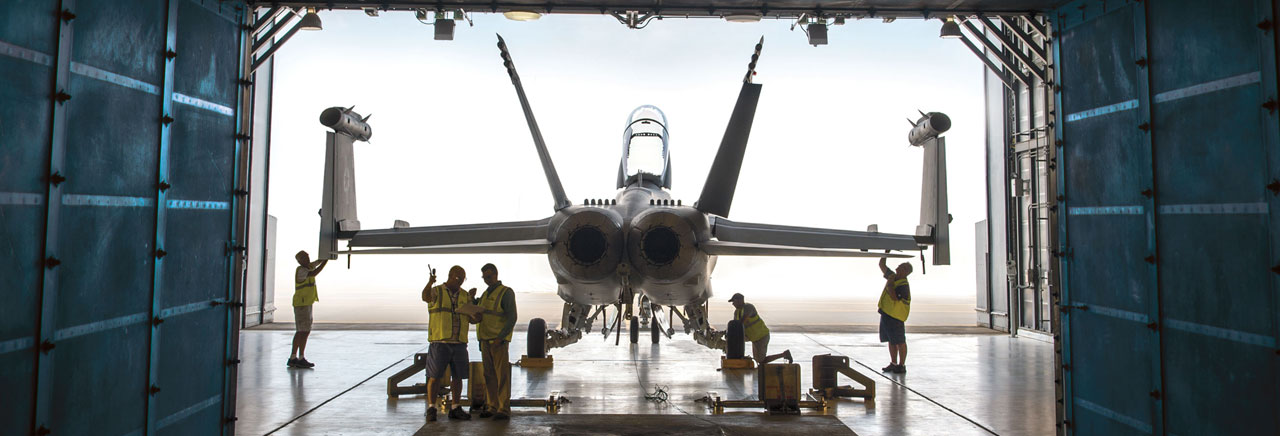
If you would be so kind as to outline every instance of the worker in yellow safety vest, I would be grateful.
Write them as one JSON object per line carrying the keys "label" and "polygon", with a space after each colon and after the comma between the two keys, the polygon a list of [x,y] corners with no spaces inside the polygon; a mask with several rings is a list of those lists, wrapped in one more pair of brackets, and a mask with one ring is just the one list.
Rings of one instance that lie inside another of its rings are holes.
{"label": "worker in yellow safety vest", "polygon": [[882,371],[901,374],[906,372],[905,363],[907,352],[905,337],[905,323],[910,311],[911,296],[907,276],[912,273],[913,269],[910,263],[905,262],[901,264],[894,270],[890,270],[886,265],[887,259],[882,257],[879,262],[879,266],[886,280],[885,284],[878,302],[878,311],[880,315],[880,342],[888,342],[891,361]]}
{"label": "worker in yellow safety vest", "polygon": [[327,264],[327,259],[311,262],[308,254],[304,251],[300,251],[294,256],[299,265],[295,270],[295,290],[292,300],[295,322],[295,334],[293,338],[290,357],[286,365],[291,368],[311,368],[315,365],[305,359],[306,344],[312,329],[313,319],[313,304],[318,301],[318,295],[315,276],[319,274]]}
{"label": "worker in yellow safety vest", "polygon": [[470,332],[470,324],[478,322],[478,317],[468,315],[458,310],[465,306],[474,304],[475,288],[463,292],[461,285],[466,277],[465,269],[454,265],[449,272],[448,280],[443,285],[433,286],[436,280],[434,270],[430,271],[429,282],[422,292],[422,300],[429,305],[429,339],[428,358],[426,362],[428,403],[427,421],[437,421],[437,411],[434,405],[438,386],[447,368],[451,370],[451,406],[448,415],[451,420],[469,420],[472,416],[461,408],[462,380],[469,378],[469,357],[466,343]]}
{"label": "worker in yellow safety vest", "polygon": [[517,312],[514,291],[498,280],[498,270],[492,263],[484,265],[481,269],[483,280],[488,287],[481,296],[478,304],[483,310],[477,330],[477,338],[480,343],[486,391],[485,400],[486,409],[479,414],[482,419],[491,417],[495,420],[504,420],[510,417],[510,381],[511,365],[509,361],[509,346],[517,317]]}
{"label": "worker in yellow safety vest", "polygon": [[769,339],[769,329],[759,315],[754,305],[745,303],[743,294],[735,293],[729,300],[735,308],[733,320],[742,322],[745,340],[752,342],[752,358],[760,365],[782,358],[786,359],[789,364],[793,361],[789,350],[773,355],[767,355]]}

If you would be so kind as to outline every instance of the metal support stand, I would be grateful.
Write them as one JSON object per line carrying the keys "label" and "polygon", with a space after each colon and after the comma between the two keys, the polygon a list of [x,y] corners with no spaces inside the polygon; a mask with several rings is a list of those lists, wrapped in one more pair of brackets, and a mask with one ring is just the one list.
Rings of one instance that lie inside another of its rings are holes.
{"label": "metal support stand", "polygon": [[552,368],[554,364],[553,355],[548,355],[544,358],[533,358],[523,354],[522,357],[514,364],[523,368]]}
{"label": "metal support stand", "polygon": [[[424,370],[429,353],[415,353],[412,364],[387,378],[387,392],[389,398],[394,398],[404,395],[427,395],[427,388],[425,383],[416,383],[410,386],[399,386],[400,383]],[[471,362],[471,376],[468,382],[468,392],[461,400],[458,405],[468,407],[475,410],[484,405],[484,382],[483,371],[479,367],[481,362]],[[556,391],[552,391],[548,398],[533,399],[523,398],[510,400],[510,406],[515,407],[536,407],[543,408],[549,413],[555,413],[564,405],[572,402]],[[441,377],[440,386],[437,390],[437,398],[429,399],[429,403],[439,403],[450,394],[449,383],[450,375],[447,371],[445,377]],[[545,359],[531,359],[551,361],[551,356]],[[525,356],[522,361],[531,360]],[[443,404],[437,404],[437,407],[443,408]]]}
{"label": "metal support stand", "polygon": [[751,369],[755,369],[755,361],[751,358],[734,358],[732,359],[725,356],[722,356],[719,370],[724,370]]}
{"label": "metal support stand", "polygon": [[[766,402],[759,400],[724,400],[715,392],[707,392],[706,396],[696,401],[706,403],[708,408],[710,408],[713,414],[723,414],[725,408],[766,408]],[[827,402],[825,398],[821,397],[815,397],[809,394],[805,395],[810,399],[798,401],[795,405],[801,409],[812,409],[821,410],[827,408]],[[771,415],[778,413],[766,409],[767,413]]]}
{"label": "metal support stand", "polygon": [[[828,400],[840,397],[856,397],[863,398],[866,408],[875,408],[875,384],[874,380],[858,372],[850,366],[848,357],[836,355],[825,354],[813,356],[812,365],[813,372],[812,381],[813,388],[809,392],[810,396],[820,397]],[[837,386],[837,374],[841,374],[852,379],[862,386],[861,389],[850,386]]]}

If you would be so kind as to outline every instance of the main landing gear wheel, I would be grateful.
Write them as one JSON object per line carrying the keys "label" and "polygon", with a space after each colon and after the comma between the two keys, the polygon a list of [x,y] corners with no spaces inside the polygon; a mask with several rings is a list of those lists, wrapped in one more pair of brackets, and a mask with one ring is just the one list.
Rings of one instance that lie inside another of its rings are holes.
{"label": "main landing gear wheel", "polygon": [[527,336],[527,344],[528,342],[527,356],[534,358],[546,358],[545,354],[546,350],[545,346],[546,336],[546,321],[540,318],[535,318],[530,321]]}
{"label": "main landing gear wheel", "polygon": [[731,320],[728,324],[725,340],[726,340],[726,357],[732,359],[739,359],[744,357],[745,344],[744,331],[742,322],[737,320]]}
{"label": "main landing gear wheel", "polygon": [[656,317],[651,319],[650,323],[651,339],[653,344],[659,344],[661,335]]}
{"label": "main landing gear wheel", "polygon": [[632,344],[638,344],[639,336],[639,321],[638,317],[633,316],[630,321],[630,340]]}

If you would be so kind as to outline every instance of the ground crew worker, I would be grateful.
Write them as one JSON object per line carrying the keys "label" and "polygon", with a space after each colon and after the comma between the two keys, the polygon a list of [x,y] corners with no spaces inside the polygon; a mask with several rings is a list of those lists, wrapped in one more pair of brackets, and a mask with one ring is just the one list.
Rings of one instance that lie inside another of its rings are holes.
{"label": "ground crew worker", "polygon": [[907,347],[905,339],[905,322],[909,315],[911,298],[909,285],[907,277],[913,270],[911,263],[904,262],[892,271],[886,266],[886,258],[881,257],[879,266],[886,280],[883,290],[878,303],[878,311],[881,315],[879,331],[880,341],[888,343],[891,363],[881,370],[900,374],[906,372],[905,363],[907,352]]}
{"label": "ground crew worker", "polygon": [[488,287],[480,297],[478,305],[484,309],[477,330],[477,338],[480,343],[484,373],[484,381],[486,389],[485,401],[486,409],[479,414],[481,418],[493,417],[494,420],[504,420],[510,417],[510,379],[511,365],[509,361],[509,346],[517,317],[516,302],[513,290],[498,280],[497,267],[490,263],[481,267],[482,277]]}
{"label": "ground crew worker", "polygon": [[315,365],[305,359],[305,351],[308,338],[312,328],[313,320],[313,305],[319,299],[315,282],[315,276],[321,272],[327,263],[327,259],[311,262],[308,254],[304,251],[299,251],[295,257],[299,265],[295,271],[295,292],[292,299],[295,321],[295,334],[293,338],[290,357],[286,366],[293,368],[311,368]]}
{"label": "ground crew worker", "polygon": [[767,355],[769,339],[769,329],[759,315],[754,305],[745,303],[743,294],[735,293],[728,301],[734,304],[735,310],[733,319],[742,322],[745,340],[752,342],[753,358],[760,366],[783,357],[788,363],[792,363],[792,357],[789,350],[773,355]]}
{"label": "ground crew worker", "polygon": [[469,378],[469,357],[466,343],[468,339],[471,324],[477,322],[477,318],[467,316],[457,310],[462,304],[474,304],[475,287],[465,293],[461,287],[466,275],[462,267],[454,265],[449,272],[448,279],[443,285],[433,286],[436,280],[433,269],[430,274],[429,282],[422,292],[422,300],[429,304],[429,357],[426,362],[428,402],[427,421],[437,421],[437,411],[434,405],[439,383],[447,368],[451,370],[452,379],[451,383],[452,399],[448,417],[452,420],[469,420],[472,416],[461,408],[460,404],[462,389],[462,380]]}

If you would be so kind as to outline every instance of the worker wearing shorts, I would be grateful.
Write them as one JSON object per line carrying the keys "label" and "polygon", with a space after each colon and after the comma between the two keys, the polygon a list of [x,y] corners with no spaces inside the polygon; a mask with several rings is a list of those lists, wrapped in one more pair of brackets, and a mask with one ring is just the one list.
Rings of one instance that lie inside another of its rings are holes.
{"label": "worker wearing shorts", "polygon": [[451,420],[469,420],[472,416],[461,408],[462,380],[469,378],[469,361],[467,342],[470,331],[470,324],[478,322],[477,318],[458,311],[461,306],[474,303],[475,288],[464,292],[460,286],[465,279],[465,271],[458,265],[450,269],[448,280],[443,285],[433,286],[436,279],[432,271],[428,285],[422,290],[422,299],[429,304],[429,357],[426,363],[428,403],[427,421],[436,421],[437,410],[434,406],[437,389],[448,369],[451,374],[451,406],[448,415]]}
{"label": "worker wearing shorts", "polygon": [[785,359],[789,364],[793,361],[789,350],[773,355],[768,355],[768,345],[770,338],[769,329],[759,315],[754,305],[745,303],[745,297],[739,293],[735,293],[729,301],[735,305],[734,320],[742,323],[745,340],[752,343],[752,357],[758,364],[762,365],[781,358]]}
{"label": "worker wearing shorts", "polygon": [[878,311],[880,315],[880,341],[888,343],[891,363],[882,370],[886,372],[902,374],[906,372],[905,363],[907,351],[905,336],[905,322],[909,315],[911,299],[910,288],[907,277],[912,271],[912,266],[905,262],[901,264],[894,270],[890,270],[886,265],[886,258],[881,258],[879,266],[886,280],[878,304]]}

